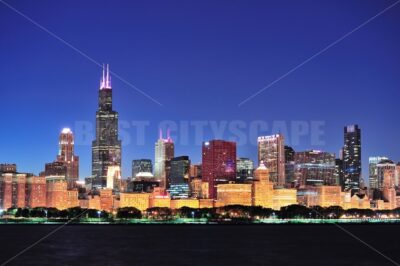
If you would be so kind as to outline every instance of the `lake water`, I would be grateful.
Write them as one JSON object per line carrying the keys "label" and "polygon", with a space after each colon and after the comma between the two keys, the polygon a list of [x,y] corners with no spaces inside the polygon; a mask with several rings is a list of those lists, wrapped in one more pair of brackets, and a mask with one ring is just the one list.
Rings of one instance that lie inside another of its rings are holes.
{"label": "lake water", "polygon": [[[9,265],[268,265],[395,265],[333,225],[70,225],[64,227],[9,263]],[[59,226],[47,225],[0,225],[0,261],[4,262],[41,238]],[[345,225],[344,228],[392,259],[400,263],[400,225]]]}

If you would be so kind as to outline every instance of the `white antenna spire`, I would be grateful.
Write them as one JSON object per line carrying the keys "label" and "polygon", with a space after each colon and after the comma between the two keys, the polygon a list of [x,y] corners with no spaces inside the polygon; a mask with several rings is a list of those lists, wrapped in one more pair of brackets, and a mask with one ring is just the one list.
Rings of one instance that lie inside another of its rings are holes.
{"label": "white antenna spire", "polygon": [[102,68],[103,68],[102,74],[102,78],[100,82],[100,89],[105,89],[103,88],[111,89],[111,78],[109,69],[109,65],[107,64],[103,64]]}
{"label": "white antenna spire", "polygon": [[111,82],[109,72],[109,64],[107,64],[106,79],[106,86],[107,88],[111,88]]}

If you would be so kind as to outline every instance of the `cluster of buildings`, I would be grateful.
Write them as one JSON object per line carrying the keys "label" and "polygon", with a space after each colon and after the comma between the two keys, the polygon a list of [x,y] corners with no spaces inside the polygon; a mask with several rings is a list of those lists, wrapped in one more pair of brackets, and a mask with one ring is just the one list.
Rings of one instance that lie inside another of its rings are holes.
{"label": "cluster of buildings", "polygon": [[45,164],[45,169],[38,176],[27,173],[19,173],[15,164],[0,164],[0,210],[15,207],[21,208],[50,207],[61,209],[76,207],[113,211],[121,207],[134,207],[142,211],[152,207],[180,208],[184,206],[194,208],[207,208],[231,205],[258,206],[275,209],[294,204],[301,204],[307,206],[340,206],[346,209],[352,208],[391,209],[400,207],[399,185],[400,165],[383,156],[369,158],[369,187],[365,184],[361,171],[361,130],[356,124],[344,127],[344,143],[338,157],[333,153],[317,150],[297,151],[286,145],[283,134],[258,137],[258,162],[237,156],[236,142],[221,140],[212,140],[204,142],[202,146],[202,162],[193,165],[188,155],[176,156],[174,144],[168,129],[165,139],[162,130],[155,144],[154,166],[151,159],[136,159],[132,161],[132,172],[130,178],[121,178],[121,142],[118,136],[118,113],[113,109],[111,80],[108,65],[103,71],[99,89],[98,108],[96,115],[96,138],[92,143],[92,175],[83,181],[79,181],[79,157],[74,154],[74,134],[69,128],[62,129],[59,139],[59,151],[55,161]]}

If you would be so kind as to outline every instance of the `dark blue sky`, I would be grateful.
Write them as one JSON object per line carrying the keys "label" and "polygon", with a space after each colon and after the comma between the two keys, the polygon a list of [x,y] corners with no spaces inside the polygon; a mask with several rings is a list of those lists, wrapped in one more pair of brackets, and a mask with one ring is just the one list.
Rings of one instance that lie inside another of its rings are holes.
{"label": "dark blue sky", "polygon": [[[144,145],[136,145],[134,128],[127,129],[132,141],[123,147],[123,176],[130,176],[130,161],[135,158],[154,158],[154,143],[158,134],[157,128],[160,121],[224,121],[241,120],[248,124],[256,120],[264,120],[272,127],[274,121],[285,121],[290,128],[291,121],[324,121],[323,145],[312,145],[311,136],[302,137],[300,143],[293,146],[297,150],[320,149],[337,153],[343,144],[343,126],[350,123],[358,123],[362,129],[363,175],[367,176],[367,157],[373,155],[386,155],[396,161],[400,160],[399,138],[400,132],[399,114],[400,84],[400,5],[394,7],[250,101],[238,108],[240,102],[387,7],[396,1],[141,1],[9,1],[15,8],[97,61],[110,63],[112,70],[163,104],[159,106],[113,76],[114,106],[123,121],[149,121]],[[0,67],[1,87],[0,91],[2,120],[0,135],[0,162],[16,162],[20,171],[39,173],[44,167],[44,163],[54,160],[57,153],[58,134],[64,126],[75,127],[77,121],[95,122],[100,68],[4,5],[0,3]],[[194,136],[189,134],[188,144],[176,144],[176,155],[188,154],[195,163],[201,160],[201,147],[194,144]],[[81,177],[89,175],[91,170],[91,146],[78,143],[75,151],[81,158]],[[256,158],[256,146],[249,143],[238,147],[238,156]],[[214,136],[207,126],[204,136],[205,140]],[[270,128],[264,134],[277,133]],[[232,137],[227,130],[223,138]]]}

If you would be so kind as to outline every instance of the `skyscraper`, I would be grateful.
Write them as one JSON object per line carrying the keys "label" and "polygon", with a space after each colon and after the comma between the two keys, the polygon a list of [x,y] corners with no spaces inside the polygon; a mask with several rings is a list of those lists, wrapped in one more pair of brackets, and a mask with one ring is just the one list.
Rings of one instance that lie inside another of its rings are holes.
{"label": "skyscraper", "polygon": [[204,142],[202,146],[202,181],[208,183],[208,197],[216,200],[217,194],[217,185],[220,184],[227,183],[236,179],[236,144],[235,142],[220,140],[213,140],[208,142]]}
{"label": "skyscraper", "polygon": [[59,148],[56,160],[50,163],[46,163],[45,166],[44,176],[63,176],[67,182],[68,186],[68,189],[72,189],[76,187],[76,182],[79,178],[79,157],[74,154],[74,136],[72,131],[68,128],[63,128],[59,136]]}
{"label": "skyscraper", "polygon": [[181,157],[176,157],[172,159],[171,158],[170,164],[169,183],[172,185],[180,184],[189,182],[190,161],[188,156],[179,156]]}
{"label": "skyscraper", "polygon": [[305,186],[312,185],[310,186],[327,185],[339,185],[339,181],[336,175],[335,154],[316,150],[310,150],[312,151],[296,152],[295,157],[295,175],[298,181],[301,186]]}
{"label": "skyscraper", "polygon": [[237,158],[236,163],[237,180],[238,182],[242,182],[249,178],[253,178],[254,163],[251,159],[247,158]]}
{"label": "skyscraper", "polygon": [[138,174],[141,173],[153,173],[153,169],[152,162],[150,159],[137,159],[132,161],[132,179],[135,179]]}
{"label": "skyscraper", "polygon": [[108,64],[105,70],[103,66],[103,74],[100,83],[98,109],[96,113],[96,138],[92,143],[92,186],[95,188],[105,188],[107,181],[107,172],[109,166],[117,166],[121,167],[121,142],[118,138],[118,113],[112,109],[112,95],[111,78],[109,72],[109,67]]}
{"label": "skyscraper", "polygon": [[344,180],[344,188],[346,191],[350,191],[354,192],[359,190],[359,185],[361,177],[361,129],[356,125],[349,125],[344,128],[344,139],[343,158]]}
{"label": "skyscraper", "polygon": [[[394,187],[396,182],[396,164],[392,161],[388,159],[383,159],[378,162],[376,166],[377,180],[376,178],[377,184],[377,189],[381,190],[382,191],[385,186],[386,185],[386,187]],[[387,184],[385,184],[384,184],[386,180]]]}
{"label": "skyscraper", "polygon": [[284,147],[285,153],[285,185],[288,187],[292,187],[296,185],[295,182],[295,152],[293,148],[285,145]]}
{"label": "skyscraper", "polygon": [[168,163],[174,156],[174,145],[173,141],[170,136],[168,129],[167,133],[167,137],[168,138],[164,139],[162,134],[162,130],[160,128],[160,134],[159,138],[155,144],[155,160],[154,175],[156,179],[160,181],[160,188],[167,188],[167,177],[169,174],[169,169],[167,169]]}
{"label": "skyscraper", "polygon": [[75,183],[79,178],[79,157],[74,154],[74,136],[72,132],[69,128],[64,128],[60,134],[59,141],[59,152],[57,158],[57,162],[63,162],[66,167],[66,172],[65,176],[68,184],[68,189],[75,187]]}
{"label": "skyscraper", "polygon": [[378,170],[377,166],[381,161],[388,160],[388,158],[383,156],[377,156],[375,157],[369,157],[369,185],[370,189],[377,189],[379,188],[378,183]]}
{"label": "skyscraper", "polygon": [[259,165],[262,161],[269,170],[271,180],[275,186],[279,186],[281,187],[285,185],[285,160],[284,137],[280,133],[275,135],[258,137],[258,155]]}

